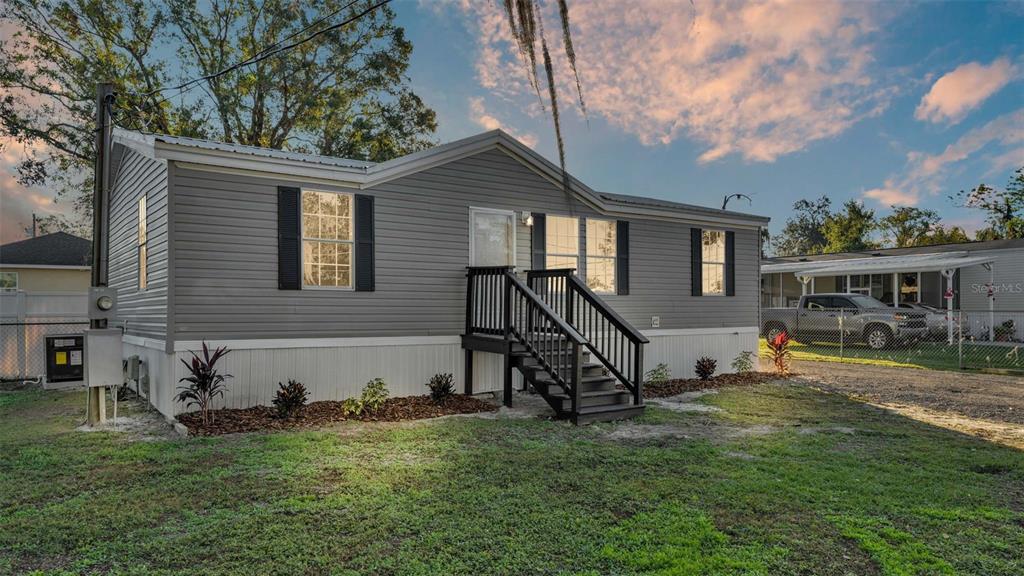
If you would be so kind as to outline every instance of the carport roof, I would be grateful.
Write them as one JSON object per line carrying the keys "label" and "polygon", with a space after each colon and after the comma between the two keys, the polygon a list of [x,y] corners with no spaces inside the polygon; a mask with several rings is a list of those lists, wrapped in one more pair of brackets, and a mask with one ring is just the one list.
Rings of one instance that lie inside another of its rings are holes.
{"label": "carport roof", "polygon": [[965,252],[953,253],[944,253],[897,256],[888,256],[812,262],[789,262],[761,265],[761,273],[770,273],[791,272],[798,276],[817,277],[856,274],[939,271],[992,263],[997,259],[993,256],[969,255]]}

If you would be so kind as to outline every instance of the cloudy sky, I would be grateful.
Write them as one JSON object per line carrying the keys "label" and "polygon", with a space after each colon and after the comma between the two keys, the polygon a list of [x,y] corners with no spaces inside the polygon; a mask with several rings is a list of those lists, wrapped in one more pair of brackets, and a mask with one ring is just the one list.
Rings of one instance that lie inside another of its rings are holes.
{"label": "cloudy sky", "polygon": [[[974,230],[982,225],[981,214],[952,206],[947,195],[982,182],[1002,186],[1024,161],[1024,3],[723,2],[652,0],[600,2],[570,0],[574,39],[587,116],[572,102],[574,81],[565,61],[556,55],[569,171],[596,189],[716,206],[727,193],[742,192],[753,196],[753,204],[733,204],[729,207],[771,216],[773,233],[783,225],[793,201],[827,194],[836,203],[859,198],[884,215],[893,203],[937,209],[946,222]],[[439,140],[448,141],[489,129],[502,128],[550,158],[557,159],[551,123],[528,82],[497,4],[489,0],[404,0],[393,4],[415,47],[409,76],[415,90],[439,113]],[[19,234],[12,222],[28,221],[28,213],[61,210],[44,190],[25,190],[14,184],[8,168],[21,153],[15,146],[5,150],[0,185],[4,241]],[[542,15],[555,53],[562,54],[557,15],[551,0]]]}

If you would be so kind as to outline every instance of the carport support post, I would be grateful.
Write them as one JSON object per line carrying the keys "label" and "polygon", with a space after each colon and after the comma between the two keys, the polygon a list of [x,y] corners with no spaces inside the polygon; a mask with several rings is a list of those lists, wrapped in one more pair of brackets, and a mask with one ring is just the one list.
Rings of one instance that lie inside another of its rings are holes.
{"label": "carport support post", "polygon": [[808,295],[808,284],[812,281],[812,277],[807,276],[803,276],[797,275],[796,277],[801,284],[802,288],[802,295]]}
{"label": "carport support post", "polygon": [[990,262],[984,266],[990,271],[990,281],[988,291],[989,317],[989,341],[994,343],[994,306],[995,298],[994,275],[994,262]]}
{"label": "carport support post", "polygon": [[944,295],[946,298],[947,320],[948,344],[952,345],[954,340],[953,327],[953,293],[953,276],[955,273],[955,269],[941,270],[941,273],[946,280],[946,285],[947,289]]}

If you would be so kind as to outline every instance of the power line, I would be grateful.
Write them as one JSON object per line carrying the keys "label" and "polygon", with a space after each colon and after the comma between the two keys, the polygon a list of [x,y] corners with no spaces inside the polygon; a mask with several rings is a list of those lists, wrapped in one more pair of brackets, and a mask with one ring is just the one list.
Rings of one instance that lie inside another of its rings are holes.
{"label": "power line", "polygon": [[335,24],[328,26],[294,42],[282,46],[281,44],[317,26],[356,4],[357,0],[352,1],[328,15],[320,18],[302,29],[278,41],[249,58],[231,65],[219,71],[186,81],[176,86],[160,88],[144,94],[142,98],[148,98],[167,90],[179,90],[175,95],[165,97],[147,106],[136,109],[140,116],[146,112],[166,102],[171,98],[179,96],[188,92],[205,81],[211,80],[241,68],[255,64],[280,53],[293,49],[322,35],[345,26],[391,2],[393,0],[380,0],[359,13]]}

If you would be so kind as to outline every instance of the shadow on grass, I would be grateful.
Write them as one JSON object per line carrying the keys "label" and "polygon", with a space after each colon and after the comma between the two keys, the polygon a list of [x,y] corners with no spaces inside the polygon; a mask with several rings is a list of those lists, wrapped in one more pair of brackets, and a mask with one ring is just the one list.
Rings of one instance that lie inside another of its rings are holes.
{"label": "shadow on grass", "polygon": [[[0,538],[0,571],[63,570],[72,573],[196,573],[509,574],[538,573],[647,574],[928,573],[945,564],[962,573],[1019,574],[1024,570],[1018,552],[1024,533],[1024,457],[1021,453],[915,422],[839,397],[785,384],[723,390],[700,399],[723,411],[695,414],[652,409],[638,422],[575,427],[559,421],[460,418],[404,424],[346,424],[327,430],[134,443],[114,434],[74,434],[66,425],[41,426],[55,401],[49,393],[0,407]],[[610,436],[625,425],[675,427],[680,435],[616,442]],[[771,433],[722,437],[688,435],[694,427],[730,429],[767,426]]]}

